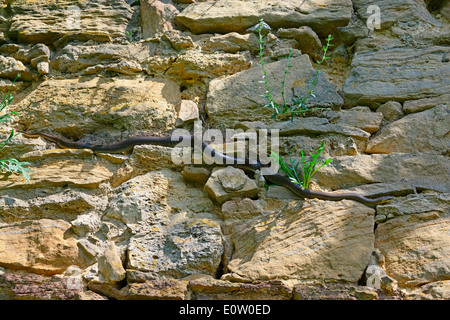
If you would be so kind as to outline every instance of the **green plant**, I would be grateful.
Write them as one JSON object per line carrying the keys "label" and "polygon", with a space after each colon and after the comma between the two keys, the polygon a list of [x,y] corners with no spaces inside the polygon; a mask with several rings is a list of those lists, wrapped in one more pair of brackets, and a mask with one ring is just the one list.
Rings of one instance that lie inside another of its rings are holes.
{"label": "green plant", "polygon": [[308,189],[308,188],[313,176],[318,170],[332,162],[332,159],[327,159],[321,162],[317,160],[324,149],[324,139],[316,152],[311,155],[311,160],[307,161],[302,151],[301,150],[301,163],[302,179],[299,178],[298,173],[298,169],[300,161],[294,160],[289,156],[289,163],[284,162],[282,157],[277,155],[276,153],[272,152],[271,157],[275,159],[280,165],[280,169],[286,173],[292,182],[296,183],[302,186],[303,188]]}
{"label": "green plant", "polygon": [[[30,177],[28,172],[33,171],[24,167],[30,163],[26,162],[21,162],[13,158],[8,159],[0,159],[0,172],[4,172],[4,171],[18,174],[22,174],[30,182]],[[17,75],[5,96],[3,98],[0,103],[0,113],[1,113],[13,102],[13,97],[10,91],[18,77],[20,77],[20,74]],[[0,116],[0,123],[4,123],[9,121],[13,119],[13,115],[14,117],[18,113],[9,111]],[[1,142],[0,143],[0,152],[11,142],[12,138],[17,135],[14,131],[14,129],[12,129],[7,139]]]}
{"label": "green plant", "polygon": [[[282,114],[290,112],[292,121],[295,115],[304,113],[311,110],[306,105],[306,101],[311,95],[315,97],[313,90],[318,78],[320,67],[324,61],[331,58],[326,56],[329,47],[333,46],[331,43],[332,37],[330,33],[327,39],[327,44],[323,48],[324,52],[321,60],[317,61],[318,67],[317,65],[315,76],[305,97],[301,97],[298,99],[292,99],[292,104],[287,104],[285,97],[285,85],[286,77],[292,67],[289,62],[293,54],[291,49],[286,58],[287,62],[283,77],[281,93],[282,99],[281,104],[279,104],[273,99],[263,58],[264,42],[265,35],[262,33],[263,25],[263,19],[260,19],[259,25],[257,29],[258,35],[260,64],[261,63],[263,71],[263,77],[266,88],[265,95],[269,103],[264,106],[269,107],[275,111],[271,118],[275,118],[278,114]],[[320,108],[315,108],[313,109],[317,110]]]}

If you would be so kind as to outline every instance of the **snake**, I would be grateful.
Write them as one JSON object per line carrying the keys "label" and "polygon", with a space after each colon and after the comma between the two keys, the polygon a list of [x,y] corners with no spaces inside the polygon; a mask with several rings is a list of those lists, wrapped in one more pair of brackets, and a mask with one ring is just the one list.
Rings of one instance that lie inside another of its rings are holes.
{"label": "snake", "polygon": [[[301,198],[318,199],[331,201],[352,200],[371,207],[391,201],[394,197],[385,195],[377,198],[368,198],[359,194],[351,192],[339,192],[337,193],[317,191],[304,188],[287,177],[279,174],[271,170],[268,165],[263,164],[257,160],[241,159],[228,156],[217,151],[205,142],[201,141],[201,146],[203,153],[208,152],[213,157],[220,160],[229,165],[253,172],[260,171],[265,179],[274,184],[285,187]],[[23,136],[27,138],[42,138],[55,143],[60,147],[66,149],[89,149],[96,153],[131,153],[135,145],[157,145],[161,146],[174,147],[185,141],[196,144],[195,135],[185,136],[182,135],[178,136],[137,136],[128,138],[116,143],[106,144],[97,144],[73,141],[45,133],[37,132],[22,132]]]}

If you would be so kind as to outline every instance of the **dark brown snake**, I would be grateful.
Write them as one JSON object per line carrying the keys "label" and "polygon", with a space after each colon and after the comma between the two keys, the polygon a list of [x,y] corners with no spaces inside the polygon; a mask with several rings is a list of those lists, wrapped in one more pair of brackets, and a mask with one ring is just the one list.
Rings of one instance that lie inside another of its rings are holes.
{"label": "dark brown snake", "polygon": [[[273,183],[288,188],[297,195],[303,198],[311,198],[334,201],[347,200],[353,200],[371,207],[391,201],[393,196],[383,196],[373,199],[367,198],[356,193],[333,193],[317,191],[306,189],[291,181],[288,177],[282,176],[275,172],[269,169],[267,165],[263,165],[258,161],[252,164],[248,161],[242,161],[242,159],[233,158],[216,151],[209,145],[202,141],[202,152],[207,151],[213,157],[220,158],[223,162],[233,166],[252,171],[261,170],[264,178]],[[61,148],[78,149],[90,149],[95,152],[103,153],[124,153],[131,152],[135,145],[156,145],[172,147],[177,146],[181,141],[194,142],[194,136],[179,136],[175,138],[169,137],[142,136],[132,137],[116,143],[102,145],[89,143],[76,142],[61,138],[45,133],[34,133],[24,132],[22,135],[28,138],[36,138],[41,137],[45,139],[57,143]]]}

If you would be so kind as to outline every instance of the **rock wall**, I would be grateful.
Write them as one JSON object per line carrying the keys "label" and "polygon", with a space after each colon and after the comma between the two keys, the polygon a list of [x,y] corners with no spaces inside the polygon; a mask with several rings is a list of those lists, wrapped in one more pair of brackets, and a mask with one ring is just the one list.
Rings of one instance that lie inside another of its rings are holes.
{"label": "rock wall", "polygon": [[[450,193],[449,38],[450,3],[445,1],[395,0],[285,1],[225,0],[84,0],[50,1],[5,0],[0,10],[0,90],[7,91],[18,72],[22,75],[13,87],[14,103],[10,108],[20,114],[14,121],[0,126],[0,137],[7,137],[11,129],[46,132],[78,141],[106,143],[141,134],[161,135],[177,128],[193,130],[192,121],[202,119],[204,129],[280,129],[280,155],[312,154],[325,139],[324,156],[334,158],[332,163],[318,172],[311,188],[330,191],[345,189],[369,196],[394,195],[394,201],[372,208],[349,200],[334,202],[301,199],[281,186],[265,186],[259,179],[234,168],[180,165],[171,161],[171,148],[159,146],[136,146],[132,154],[95,154],[89,150],[58,149],[53,143],[18,135],[0,153],[0,159],[13,157],[30,162],[31,181],[2,172],[0,182],[0,299],[450,299]],[[317,82],[315,94],[306,105],[325,109],[291,120],[284,116],[271,119],[271,110],[267,108],[256,34],[248,30],[262,18],[272,27],[265,40],[264,59],[275,99],[280,99],[287,52],[292,49],[291,68],[285,82],[287,102],[308,92],[326,36],[332,33],[334,46]],[[370,27],[370,4],[380,8],[380,26]]]}

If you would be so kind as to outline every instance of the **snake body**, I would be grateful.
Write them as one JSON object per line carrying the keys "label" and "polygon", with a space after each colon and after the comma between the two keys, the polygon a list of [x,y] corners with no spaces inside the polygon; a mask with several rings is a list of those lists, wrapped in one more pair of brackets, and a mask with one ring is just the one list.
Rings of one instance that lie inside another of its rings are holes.
{"label": "snake body", "polygon": [[[306,189],[293,182],[287,177],[280,175],[258,161],[251,163],[247,160],[243,160],[225,155],[215,150],[209,145],[202,141],[201,146],[203,152],[207,152],[213,157],[223,160],[223,162],[233,166],[252,171],[261,170],[265,179],[273,183],[287,188],[297,195],[304,198],[310,198],[334,201],[346,200],[353,200],[372,207],[392,200],[393,196],[383,196],[373,199],[365,197],[356,193],[349,192],[343,193],[334,193],[324,192]],[[192,143],[187,145],[195,145],[195,140],[194,136],[163,137],[151,136],[140,136],[128,138],[117,143],[107,144],[94,144],[90,143],[76,142],[44,133],[39,132],[35,133],[24,132],[22,135],[28,138],[36,138],[41,137],[47,140],[54,142],[62,148],[77,149],[90,149],[95,152],[103,153],[126,153],[131,152],[135,145],[156,145],[172,147],[177,146],[180,142],[185,141]]]}

